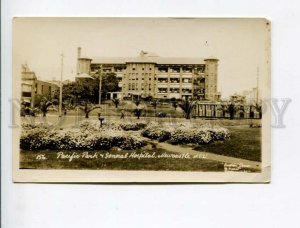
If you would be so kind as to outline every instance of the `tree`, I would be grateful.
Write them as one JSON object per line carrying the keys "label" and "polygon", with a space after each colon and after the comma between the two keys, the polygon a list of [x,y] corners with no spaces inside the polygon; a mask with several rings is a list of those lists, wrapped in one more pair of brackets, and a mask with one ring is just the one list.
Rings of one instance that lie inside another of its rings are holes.
{"label": "tree", "polygon": [[[92,75],[92,78],[81,78],[75,82],[70,83],[63,86],[63,100],[73,105],[81,103],[81,101],[88,101],[92,103],[99,103],[99,74],[97,73],[94,75]],[[121,90],[117,83],[119,83],[115,73],[104,73],[100,76],[102,77],[101,90],[101,95],[105,97],[108,92],[115,92]],[[55,98],[59,99],[59,91],[56,91]]]}
{"label": "tree", "polygon": [[49,107],[53,105],[53,104],[50,100],[45,97],[42,97],[40,102],[39,104],[39,108],[43,114],[43,117],[46,117],[47,112],[49,111]]}
{"label": "tree", "polygon": [[120,100],[117,98],[116,98],[112,100],[115,105],[116,108],[118,108],[119,103],[120,105]]}
{"label": "tree", "polygon": [[262,105],[258,103],[257,102],[254,106],[255,110],[259,113],[259,117],[261,120],[262,116]]}
{"label": "tree", "polygon": [[176,98],[174,97],[173,97],[169,100],[173,103],[174,102],[176,102]]}
{"label": "tree", "polygon": [[36,112],[37,114],[39,110],[36,108],[34,108],[30,107],[30,103],[22,101],[21,104],[21,108],[20,113],[22,117],[25,117],[27,115],[35,116],[36,114]]}
{"label": "tree", "polygon": [[94,105],[90,103],[89,103],[86,101],[83,106],[79,106],[79,109],[83,111],[85,114],[85,118],[89,118],[89,113],[94,110],[100,108],[102,108],[98,105]]}
{"label": "tree", "polygon": [[152,101],[153,97],[150,95],[146,97],[145,96],[144,101]]}
{"label": "tree", "polygon": [[172,102],[172,106],[173,106],[175,110],[175,112],[178,106],[178,102],[177,104],[176,100]]}
{"label": "tree", "polygon": [[192,112],[197,103],[197,101],[193,101],[187,97],[185,97],[185,100],[180,103],[179,102],[179,106],[185,113],[185,117],[186,119],[190,119],[191,117]]}
{"label": "tree", "polygon": [[235,114],[235,107],[233,103],[231,103],[228,107],[228,112],[230,116],[230,119],[233,119]]}
{"label": "tree", "polygon": [[226,103],[222,103],[221,106],[220,110],[222,111],[223,117],[224,119],[226,115],[226,114],[228,111],[228,105]]}
{"label": "tree", "polygon": [[[87,100],[93,103],[99,102],[98,101],[99,85],[99,81],[97,84],[96,80],[83,78],[75,82],[70,83],[63,86],[62,95],[62,97],[63,101],[72,105],[76,105],[80,103],[82,100],[85,101]],[[59,91],[57,91],[54,96],[57,100],[59,97]]]}
{"label": "tree", "polygon": [[136,108],[135,111],[135,115],[137,116],[137,120],[138,118],[139,120],[142,113],[143,109],[139,108]]}
{"label": "tree", "polygon": [[134,102],[137,107],[138,107],[141,102],[139,99],[137,100],[134,101]]}
{"label": "tree", "polygon": [[[120,91],[119,82],[117,78],[115,73],[102,73],[101,93],[102,93],[101,96],[104,96],[106,98],[107,93],[111,92],[115,92]],[[99,84],[99,77],[98,79],[98,86]]]}
{"label": "tree", "polygon": [[151,102],[152,107],[153,107],[155,112],[154,115],[156,118],[156,110],[158,105],[158,101],[159,100],[155,99]]}

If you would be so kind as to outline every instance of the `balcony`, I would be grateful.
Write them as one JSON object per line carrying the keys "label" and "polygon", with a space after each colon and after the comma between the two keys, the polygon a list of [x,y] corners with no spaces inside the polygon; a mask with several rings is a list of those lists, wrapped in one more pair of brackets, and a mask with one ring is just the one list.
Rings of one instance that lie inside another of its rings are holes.
{"label": "balcony", "polygon": [[166,79],[159,79],[158,78],[157,83],[168,83],[168,80]]}
{"label": "balcony", "polygon": [[170,83],[170,88],[180,88],[180,84],[178,83],[175,84],[175,83],[171,84]]}
{"label": "balcony", "polygon": [[179,89],[170,89],[171,90],[168,92],[172,93],[176,93],[174,94],[180,93]]}
{"label": "balcony", "polygon": [[190,88],[182,88],[182,93],[186,94],[187,93],[192,93],[192,89]]}
{"label": "balcony", "polygon": [[159,73],[155,76],[158,78],[167,78],[168,77],[168,73]]}
{"label": "balcony", "polygon": [[157,87],[160,88],[167,88],[168,87],[167,83],[163,83],[165,84],[157,84]]}
{"label": "balcony", "polygon": [[171,74],[170,72],[170,76],[174,78],[175,77],[176,78],[180,78],[180,73],[175,72],[177,73],[172,72]]}
{"label": "balcony", "polygon": [[174,78],[170,78],[170,83],[180,83],[180,79]]}
{"label": "balcony", "polygon": [[159,89],[158,94],[167,94],[167,90],[163,91],[160,91]]}
{"label": "balcony", "polygon": [[190,72],[182,72],[182,77],[185,78],[192,78],[193,74]]}

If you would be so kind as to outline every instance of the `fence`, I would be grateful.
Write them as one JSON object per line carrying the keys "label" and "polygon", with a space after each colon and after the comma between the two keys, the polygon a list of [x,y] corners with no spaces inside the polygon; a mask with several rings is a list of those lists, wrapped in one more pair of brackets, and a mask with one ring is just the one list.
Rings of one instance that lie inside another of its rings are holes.
{"label": "fence", "polygon": [[196,104],[196,105],[193,111],[193,117],[210,118],[221,118],[242,119],[261,119],[262,114],[260,110],[256,110],[258,109],[253,105],[246,105],[240,106],[242,105],[223,106],[219,104],[203,104],[199,103],[201,104]]}

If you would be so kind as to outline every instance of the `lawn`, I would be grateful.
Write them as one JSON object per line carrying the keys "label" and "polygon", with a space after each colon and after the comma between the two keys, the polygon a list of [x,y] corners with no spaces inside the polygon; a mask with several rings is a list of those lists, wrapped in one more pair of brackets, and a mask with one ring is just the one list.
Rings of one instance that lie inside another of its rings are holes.
{"label": "lawn", "polygon": [[245,159],[255,161],[261,161],[261,128],[251,128],[247,126],[227,126],[230,132],[230,140],[222,141],[218,141],[208,144],[197,146],[194,150],[209,152],[222,155],[228,156]]}

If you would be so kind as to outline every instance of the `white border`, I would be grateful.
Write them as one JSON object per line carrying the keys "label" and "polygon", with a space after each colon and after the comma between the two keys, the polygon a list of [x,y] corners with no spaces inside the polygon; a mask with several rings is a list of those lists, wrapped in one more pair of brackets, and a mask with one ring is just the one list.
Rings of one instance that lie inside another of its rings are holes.
{"label": "white border", "polygon": [[[2,172],[1,184],[2,194],[2,227],[86,227],[192,227],[197,226],[212,227],[293,227],[299,223],[297,216],[300,210],[299,183],[300,175],[299,132],[298,134],[299,119],[298,115],[299,107],[296,103],[300,96],[299,91],[298,56],[300,31],[299,1],[295,0],[286,1],[280,0],[275,2],[270,0],[262,1],[257,0],[237,1],[231,0],[223,2],[217,0],[197,1],[187,1],[183,2],[171,0],[159,1],[83,1],[62,1],[56,0],[32,1],[7,1],[2,1],[2,26],[1,30],[2,42],[2,86],[1,90],[2,98],[2,136],[1,140],[2,162],[1,166]],[[272,183],[267,185],[110,185],[59,185],[37,184],[12,184],[11,137],[8,126],[10,116],[8,100],[11,96],[11,16],[23,16],[128,16],[200,16],[221,17],[225,16],[246,17],[266,17],[272,20],[272,69],[273,97],[279,98],[284,97],[292,98],[293,102],[289,107],[284,118],[286,129],[273,129],[272,146]]]}

